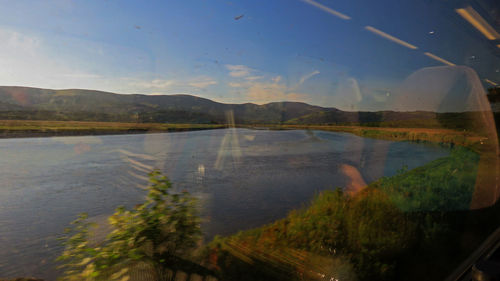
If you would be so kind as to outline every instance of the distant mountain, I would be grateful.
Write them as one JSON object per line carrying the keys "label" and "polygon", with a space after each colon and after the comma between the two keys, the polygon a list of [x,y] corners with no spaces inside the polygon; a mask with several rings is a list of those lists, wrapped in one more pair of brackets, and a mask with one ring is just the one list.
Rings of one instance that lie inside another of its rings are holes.
{"label": "distant mountain", "polygon": [[316,112],[333,110],[303,103],[289,102],[270,103],[263,105],[258,105],[249,103],[243,104],[225,104],[212,101],[208,99],[187,95],[157,95],[153,96],[132,94],[126,95],[99,91],[75,89],[63,90],[56,90],[22,87],[1,86],[0,91],[0,118],[13,119],[17,118],[28,119],[37,119],[44,118],[62,120],[83,120],[148,122],[201,123],[227,123],[227,113],[231,111],[236,123],[278,123]]}
{"label": "distant mountain", "polygon": [[185,123],[223,123],[234,122],[238,124],[276,124],[280,123],[295,124],[360,124],[371,125],[390,124],[397,122],[407,124],[427,124],[451,117],[456,118],[455,114],[446,117],[446,113],[439,113],[419,111],[409,112],[382,111],[376,112],[349,112],[336,109],[310,105],[305,103],[297,102],[276,102],[260,105],[250,103],[240,104],[227,104],[215,102],[208,99],[187,95],[156,95],[152,96],[134,94],[126,95],[100,91],[76,89],[60,90],[55,90],[25,87],[0,86],[0,119],[64,120],[85,121],[150,122]]}

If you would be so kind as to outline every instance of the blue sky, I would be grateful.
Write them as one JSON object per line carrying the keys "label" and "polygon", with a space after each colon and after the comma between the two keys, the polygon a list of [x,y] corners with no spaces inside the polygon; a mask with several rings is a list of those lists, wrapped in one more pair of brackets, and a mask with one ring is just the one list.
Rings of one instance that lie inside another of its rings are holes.
{"label": "blue sky", "polygon": [[[404,95],[433,95],[434,91],[452,89],[456,80],[464,76],[485,87],[500,80],[499,48],[485,38],[456,13],[457,6],[434,1],[363,1],[355,0],[333,1],[297,0],[241,1],[195,0],[173,1],[137,1],[115,0],[84,1],[70,0],[33,1],[0,1],[0,58],[0,84],[62,89],[67,88],[85,88],[128,94],[191,94],[224,102],[239,103],[248,102],[261,103],[288,100],[355,110],[406,109],[428,109],[436,106],[423,103],[414,108],[403,104]],[[415,87],[412,83],[426,83],[431,80],[429,88]],[[483,5],[475,8],[480,12],[487,8]],[[408,86],[421,92],[407,92]]]}

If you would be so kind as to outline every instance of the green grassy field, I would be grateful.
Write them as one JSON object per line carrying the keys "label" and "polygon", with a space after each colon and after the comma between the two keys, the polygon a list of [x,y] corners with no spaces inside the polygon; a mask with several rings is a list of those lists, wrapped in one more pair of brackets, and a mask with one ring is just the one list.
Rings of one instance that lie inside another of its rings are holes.
{"label": "green grassy field", "polygon": [[[287,280],[318,279],[317,274],[325,274],[328,281],[330,277],[341,280],[443,280],[496,225],[484,221],[485,216],[479,216],[469,209],[475,187],[479,155],[467,148],[457,147],[449,155],[412,170],[401,169],[397,175],[380,179],[354,195],[343,192],[339,189],[321,192],[307,207],[293,211],[285,218],[264,226],[226,237],[216,237],[208,246],[205,253],[205,262],[218,270],[223,279],[230,280],[237,276],[246,276],[242,280]],[[472,222],[483,221],[480,228],[471,227],[471,216],[475,216]],[[498,212],[489,213],[486,219],[498,219]],[[468,244],[462,246],[464,235]]]}

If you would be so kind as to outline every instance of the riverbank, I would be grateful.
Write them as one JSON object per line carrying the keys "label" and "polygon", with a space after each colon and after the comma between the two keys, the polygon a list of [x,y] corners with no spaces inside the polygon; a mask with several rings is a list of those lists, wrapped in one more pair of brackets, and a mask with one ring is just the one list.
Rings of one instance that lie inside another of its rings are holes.
{"label": "riverbank", "polygon": [[[0,138],[41,137],[64,136],[102,135],[123,134],[132,134],[189,131],[198,130],[227,128],[229,125],[221,124],[177,124],[155,123],[137,123],[103,122],[57,121],[13,120],[0,120]],[[470,146],[478,144],[487,139],[473,132],[448,129],[416,128],[367,127],[353,126],[315,125],[277,125],[267,124],[251,125],[239,124],[235,126],[239,128],[257,129],[280,130],[300,129],[307,130],[317,130],[349,133],[364,137],[396,141],[432,142],[436,143],[451,144],[463,146]]]}
{"label": "riverbank", "polygon": [[483,241],[496,226],[493,222],[498,218],[498,204],[482,210],[469,210],[477,177],[479,155],[467,148],[457,147],[449,155],[412,170],[403,169],[395,176],[382,178],[353,195],[339,189],[323,191],[305,208],[293,211],[285,218],[266,225],[226,237],[216,237],[208,246],[205,253],[205,262],[218,271],[222,279],[231,279],[237,276],[249,276],[244,280],[300,280],[304,277],[314,279],[318,276],[342,280],[442,280]]}
{"label": "riverbank", "polygon": [[[266,125],[265,128],[278,130],[289,129],[318,130],[336,132],[342,132],[354,134],[363,137],[373,138],[394,141],[434,142],[432,143],[450,144],[464,146],[471,146],[479,144],[487,140],[488,139],[474,132],[468,131],[461,131],[450,129],[422,128],[411,128],[377,127],[355,126],[318,125]],[[254,128],[265,127],[260,125],[253,126],[241,126],[243,127]]]}
{"label": "riverbank", "polygon": [[226,128],[226,125],[212,124],[174,124],[152,123],[132,123],[110,122],[91,122],[69,121],[43,121],[21,120],[0,120],[0,138],[15,138],[38,137],[69,136],[104,135],[127,134],[141,134],[150,133],[173,132],[202,130]]}
{"label": "riverbank", "polygon": [[0,277],[0,281],[44,281],[43,279],[33,278],[29,278],[19,277],[21,278],[7,279],[1,279]]}

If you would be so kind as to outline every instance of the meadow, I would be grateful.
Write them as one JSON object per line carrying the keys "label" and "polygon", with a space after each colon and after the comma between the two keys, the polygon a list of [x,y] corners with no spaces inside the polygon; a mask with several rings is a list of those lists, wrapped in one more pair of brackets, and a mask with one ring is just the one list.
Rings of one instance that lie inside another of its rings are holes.
{"label": "meadow", "polygon": [[225,125],[209,124],[176,124],[154,123],[133,123],[111,122],[96,122],[74,121],[48,121],[26,120],[0,120],[0,137],[23,137],[46,136],[71,135],[94,135],[115,134],[138,133],[147,133],[168,132],[198,130],[225,128]]}
{"label": "meadow", "polygon": [[226,237],[216,237],[205,250],[204,259],[209,267],[218,271],[222,279],[229,280],[238,276],[246,276],[242,280],[299,280],[305,279],[331,280],[441,280],[447,277],[493,229],[495,225],[487,222],[498,220],[498,205],[478,211],[469,210],[475,186],[479,155],[467,148],[459,147],[452,150],[451,154],[409,171],[403,167],[396,176],[382,178],[355,194],[349,194],[341,189],[323,191],[307,206],[289,213],[287,217],[270,224]]}
{"label": "meadow", "polygon": [[[226,128],[230,125],[222,124],[188,124],[166,123],[138,123],[71,121],[50,121],[28,120],[0,120],[0,137],[34,136],[73,135],[84,135],[107,134],[165,132]],[[275,130],[292,129],[319,130],[351,133],[359,136],[373,138],[398,141],[435,142],[433,143],[454,144],[464,146],[469,146],[481,142],[484,138],[479,134],[471,131],[436,128],[410,128],[388,127],[350,126],[326,125],[278,125],[274,124],[244,125],[237,124],[236,127],[244,128],[269,129]]]}

